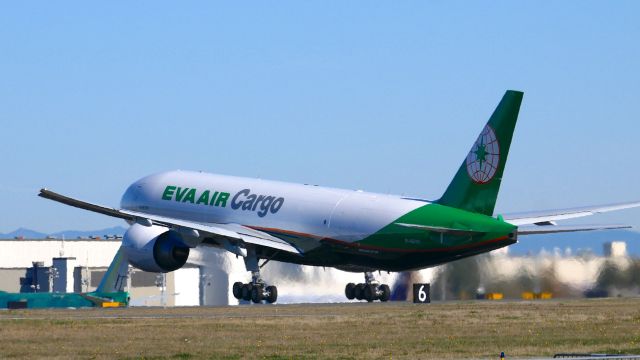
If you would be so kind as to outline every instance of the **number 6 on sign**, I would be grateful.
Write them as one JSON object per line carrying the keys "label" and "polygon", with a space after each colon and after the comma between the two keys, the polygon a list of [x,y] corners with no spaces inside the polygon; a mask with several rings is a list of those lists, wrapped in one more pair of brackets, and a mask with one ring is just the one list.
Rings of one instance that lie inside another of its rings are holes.
{"label": "number 6 on sign", "polygon": [[424,285],[421,285],[418,291],[418,299],[420,302],[424,302],[427,298],[427,295],[425,291],[424,290]]}
{"label": "number 6 on sign", "polygon": [[425,283],[423,284],[413,284],[413,302],[416,303],[430,303],[430,285],[429,283]]}

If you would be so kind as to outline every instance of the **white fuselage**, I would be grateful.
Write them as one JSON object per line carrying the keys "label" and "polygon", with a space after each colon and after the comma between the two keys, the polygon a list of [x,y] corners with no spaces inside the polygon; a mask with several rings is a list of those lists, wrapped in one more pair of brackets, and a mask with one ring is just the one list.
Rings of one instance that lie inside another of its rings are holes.
{"label": "white fuselage", "polygon": [[121,208],[203,223],[231,223],[254,227],[277,229],[311,235],[318,238],[332,238],[350,242],[360,240],[384,227],[404,214],[428,203],[423,201],[402,198],[397,196],[316,186],[188,171],[170,171],[152,175],[141,179],[130,186],[122,197]]}

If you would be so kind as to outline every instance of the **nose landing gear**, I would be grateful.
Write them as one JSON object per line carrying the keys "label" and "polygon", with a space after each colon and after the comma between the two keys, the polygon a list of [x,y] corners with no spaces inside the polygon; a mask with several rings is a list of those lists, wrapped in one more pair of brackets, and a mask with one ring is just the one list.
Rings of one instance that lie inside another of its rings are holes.
{"label": "nose landing gear", "polygon": [[380,284],[376,279],[372,272],[365,272],[365,283],[353,284],[355,283],[348,283],[345,288],[345,294],[347,299],[351,300],[355,299],[360,300],[364,300],[371,302],[378,300],[385,302],[389,300],[390,296],[390,287],[386,284]]}

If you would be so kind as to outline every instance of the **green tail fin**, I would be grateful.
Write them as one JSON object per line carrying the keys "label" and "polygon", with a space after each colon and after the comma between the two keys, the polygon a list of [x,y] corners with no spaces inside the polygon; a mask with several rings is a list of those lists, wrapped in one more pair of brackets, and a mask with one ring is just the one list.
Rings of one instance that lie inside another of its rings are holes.
{"label": "green tail fin", "polygon": [[509,150],[523,95],[523,92],[508,90],[505,94],[460,167],[452,181],[443,195],[436,203],[491,216],[493,213]]}
{"label": "green tail fin", "polygon": [[126,280],[128,276],[128,262],[125,257],[121,246],[118,250],[107,271],[104,275],[100,283],[96,289],[96,292],[105,293],[118,292],[122,292],[126,284]]}

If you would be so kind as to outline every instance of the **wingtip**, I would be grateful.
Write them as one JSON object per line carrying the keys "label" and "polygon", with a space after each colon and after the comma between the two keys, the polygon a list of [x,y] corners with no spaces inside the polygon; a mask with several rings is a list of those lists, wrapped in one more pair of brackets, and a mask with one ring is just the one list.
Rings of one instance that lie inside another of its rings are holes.
{"label": "wingtip", "polygon": [[47,199],[53,199],[57,194],[54,192],[46,188],[42,188],[37,195],[40,197]]}

